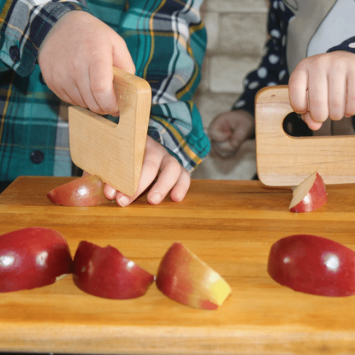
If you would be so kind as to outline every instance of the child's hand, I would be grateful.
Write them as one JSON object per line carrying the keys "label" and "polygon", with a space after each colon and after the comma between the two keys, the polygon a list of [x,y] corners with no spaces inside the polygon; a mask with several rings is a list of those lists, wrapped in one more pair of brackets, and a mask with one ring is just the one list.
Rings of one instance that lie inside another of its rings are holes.
{"label": "child's hand", "polygon": [[355,114],[355,54],[343,51],[337,51],[329,53],[312,56],[301,61],[297,66],[290,77],[289,82],[289,93],[291,106],[295,112],[301,114],[310,129],[317,130],[328,117],[332,120],[341,120],[344,116],[349,117]]}
{"label": "child's hand", "polygon": [[242,110],[235,110],[222,113],[216,117],[211,124],[208,131],[212,146],[217,155],[224,159],[232,157],[237,151],[242,143],[252,135],[255,129],[255,120],[251,114]]}
{"label": "child's hand", "polygon": [[176,202],[183,200],[190,186],[190,175],[186,169],[181,166],[177,159],[170,155],[166,149],[161,145],[148,136],[147,140],[141,175],[137,193],[133,196],[127,196],[118,191],[106,184],[104,189],[105,197],[111,200],[116,199],[117,204],[124,207],[129,205],[153,183],[147,196],[149,204],[159,204],[167,195],[170,192],[171,199]]}
{"label": "child's hand", "polygon": [[118,108],[115,94],[113,88],[113,71],[111,67],[115,66],[134,74],[135,67],[125,42],[115,31],[95,17],[83,11],[72,11],[62,16],[50,31],[39,49],[38,61],[45,81],[49,88],[61,99],[71,104],[85,107],[98,114],[105,114],[118,115]]}

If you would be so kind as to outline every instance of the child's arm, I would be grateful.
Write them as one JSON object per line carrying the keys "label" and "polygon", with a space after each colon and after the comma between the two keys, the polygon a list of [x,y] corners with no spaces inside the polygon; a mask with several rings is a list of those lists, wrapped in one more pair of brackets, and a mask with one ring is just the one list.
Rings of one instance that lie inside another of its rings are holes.
{"label": "child's arm", "polygon": [[289,92],[291,105],[295,112],[299,113],[307,124],[311,130],[317,130],[328,117],[332,120],[341,120],[344,116],[349,117],[355,114],[355,53],[339,50],[333,52],[311,56],[301,61],[297,66],[290,77],[289,84]]}
{"label": "child's arm", "polygon": [[[183,199],[190,185],[190,172],[200,164],[209,151],[209,141],[204,132],[200,115],[192,100],[192,96],[196,89],[200,80],[200,72],[206,44],[206,33],[200,17],[199,7],[202,1],[177,2],[173,0],[150,2],[150,7],[146,7],[145,1],[137,0],[129,0],[128,9],[122,19],[119,32],[125,40],[136,65],[136,75],[144,78],[150,83],[152,90],[152,106],[148,132],[148,137],[141,179],[138,193],[134,196],[129,198],[109,187],[105,188],[106,196],[115,200],[121,205],[126,205],[132,202],[140,193],[149,188],[148,199],[149,203],[156,204],[169,194],[173,201],[179,201]],[[126,203],[122,203],[122,197],[127,197]]]}

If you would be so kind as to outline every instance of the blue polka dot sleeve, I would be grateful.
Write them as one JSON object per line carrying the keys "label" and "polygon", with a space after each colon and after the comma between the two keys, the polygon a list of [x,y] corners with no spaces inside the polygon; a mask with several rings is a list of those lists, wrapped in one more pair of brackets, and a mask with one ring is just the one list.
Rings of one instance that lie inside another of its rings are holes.
{"label": "blue polka dot sleeve", "polygon": [[286,60],[286,45],[287,25],[290,19],[293,15],[291,11],[284,5],[282,1],[276,0],[271,2],[271,4],[268,15],[268,23],[267,27],[269,38],[265,45],[264,52],[261,62],[258,68],[247,75],[243,82],[244,91],[233,105],[231,110],[236,110],[241,109],[249,112],[254,116],[255,110],[254,103],[256,94],[262,87],[287,84],[289,77]]}
{"label": "blue polka dot sleeve", "polygon": [[355,53],[355,37],[351,37],[337,46],[331,48],[326,52],[332,52],[342,50],[340,51],[345,51]]}

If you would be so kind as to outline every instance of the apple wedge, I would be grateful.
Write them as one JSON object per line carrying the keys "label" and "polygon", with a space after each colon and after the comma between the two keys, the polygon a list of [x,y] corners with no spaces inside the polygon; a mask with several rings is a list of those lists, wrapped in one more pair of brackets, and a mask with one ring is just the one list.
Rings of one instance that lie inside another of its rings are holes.
{"label": "apple wedge", "polygon": [[355,252],[341,244],[325,238],[312,235],[293,235],[281,239],[272,245],[269,255],[268,262],[268,273],[275,281],[296,291],[317,295],[337,297],[355,295]]}
{"label": "apple wedge", "polygon": [[326,204],[328,199],[325,184],[322,177],[318,172],[315,172],[311,175],[293,190],[293,197],[289,206],[289,211],[297,213],[308,212],[313,211],[321,207]]}
{"label": "apple wedge", "polygon": [[59,232],[48,228],[32,227],[14,231],[0,236],[0,292],[6,292],[37,288],[54,283],[58,279],[72,272],[72,260],[67,241]]}
{"label": "apple wedge", "polygon": [[78,206],[86,207],[95,206],[108,203],[109,201],[104,194],[104,184],[97,176],[93,175],[88,175],[76,179],[71,181],[56,188],[50,191],[47,195],[50,201],[57,205],[70,206]]}
{"label": "apple wedge", "polygon": [[83,291],[92,295],[105,298],[116,299],[127,299],[136,298],[144,295],[151,284],[154,280],[154,276],[143,269],[132,261],[123,256],[116,248],[109,246],[103,248],[97,245],[81,240],[75,254],[73,264],[73,280],[77,287]]}
{"label": "apple wedge", "polygon": [[165,254],[160,263],[157,274],[156,283],[159,290],[168,297],[183,304],[196,308],[211,310],[217,309],[225,300],[231,292],[231,288],[223,278],[215,271],[180,243],[174,243]]}

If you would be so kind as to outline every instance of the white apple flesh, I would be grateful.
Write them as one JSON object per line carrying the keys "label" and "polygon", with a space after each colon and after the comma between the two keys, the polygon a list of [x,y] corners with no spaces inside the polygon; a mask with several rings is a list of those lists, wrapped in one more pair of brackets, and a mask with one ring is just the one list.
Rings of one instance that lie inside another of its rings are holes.
{"label": "white apple flesh", "polygon": [[326,204],[328,199],[325,184],[322,177],[318,172],[315,172],[293,190],[293,197],[289,206],[289,210],[296,213],[309,212],[313,211],[321,207]]}
{"label": "white apple flesh", "polygon": [[127,299],[136,298],[144,295],[151,284],[154,280],[154,276],[124,256],[115,248],[111,246],[103,247],[85,241],[81,241],[74,256],[73,267],[73,280],[77,287],[89,294],[100,297],[114,299]]}
{"label": "white apple flesh", "polygon": [[196,308],[203,309],[212,310],[216,309],[224,302],[231,292],[231,288],[228,284],[220,275],[204,262],[180,243],[174,243],[165,254],[161,261],[159,266],[156,280],[156,284],[159,290],[168,297],[183,304]]}
{"label": "white apple flesh", "polygon": [[54,283],[58,279],[72,272],[72,260],[69,248],[66,239],[58,232],[48,228],[32,227],[14,231],[0,236],[0,292],[6,292],[37,288]]}

